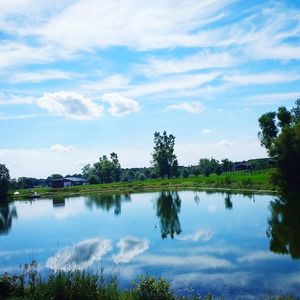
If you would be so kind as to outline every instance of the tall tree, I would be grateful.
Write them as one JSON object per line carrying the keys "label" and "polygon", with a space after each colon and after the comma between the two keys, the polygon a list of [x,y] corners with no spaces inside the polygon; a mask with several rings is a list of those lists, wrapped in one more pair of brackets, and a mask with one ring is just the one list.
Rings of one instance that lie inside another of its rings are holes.
{"label": "tall tree", "polygon": [[113,182],[120,181],[121,170],[121,166],[118,160],[118,157],[116,153],[112,152],[110,155],[110,159],[105,155],[99,158],[99,161],[93,164],[93,167],[89,164],[83,167],[82,170],[84,176],[88,179],[90,183],[109,183]]}
{"label": "tall tree", "polygon": [[233,162],[226,158],[227,159],[222,159],[221,162],[222,169],[224,172],[228,172],[232,170],[233,166]]}
{"label": "tall tree", "polygon": [[284,107],[280,107],[277,113],[273,112],[264,114],[259,118],[259,125],[261,129],[258,135],[262,145],[266,147],[270,156],[274,159],[276,168],[275,172],[272,175],[273,182],[279,186],[283,192],[300,192],[300,115],[300,102],[299,98],[296,102],[296,107],[289,111]]}
{"label": "tall tree", "polygon": [[4,164],[0,164],[0,202],[2,201],[6,201],[8,193],[9,188],[10,180],[9,170],[7,168]]}
{"label": "tall tree", "polygon": [[169,178],[173,176],[178,177],[178,163],[176,155],[174,154],[175,138],[172,134],[168,135],[165,130],[162,135],[158,132],[154,132],[154,147],[152,155],[152,163],[155,169],[158,174],[162,178],[166,176]]}
{"label": "tall tree", "polygon": [[220,175],[222,173],[222,169],[220,164],[217,160],[213,158],[209,159],[205,158],[201,158],[199,161],[199,169],[201,174],[208,177],[211,173],[215,173],[218,175]]}

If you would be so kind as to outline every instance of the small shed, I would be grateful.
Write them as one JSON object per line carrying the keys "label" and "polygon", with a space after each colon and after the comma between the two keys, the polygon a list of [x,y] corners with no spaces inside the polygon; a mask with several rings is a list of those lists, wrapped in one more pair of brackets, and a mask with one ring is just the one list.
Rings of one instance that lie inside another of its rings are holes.
{"label": "small shed", "polygon": [[85,184],[86,180],[82,178],[74,177],[65,177],[67,178],[56,179],[52,180],[51,184],[52,188],[61,188],[71,186],[76,186]]}

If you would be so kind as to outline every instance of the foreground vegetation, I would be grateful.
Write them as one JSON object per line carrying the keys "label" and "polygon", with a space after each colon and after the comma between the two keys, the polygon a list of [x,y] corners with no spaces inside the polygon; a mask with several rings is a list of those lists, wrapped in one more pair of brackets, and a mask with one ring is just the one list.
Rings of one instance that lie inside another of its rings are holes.
{"label": "foreground vegetation", "polygon": [[271,170],[260,170],[262,171],[246,172],[230,172],[219,175],[212,174],[210,177],[202,176],[195,176],[186,178],[154,179],[142,180],[122,183],[94,184],[68,187],[56,189],[48,188],[38,188],[19,190],[20,195],[12,195],[13,199],[23,199],[31,196],[32,192],[36,192],[41,196],[74,195],[93,193],[126,193],[150,191],[163,190],[177,190],[188,189],[199,190],[204,189],[245,191],[258,192],[275,192],[276,188],[270,181],[270,174]]}
{"label": "foreground vegetation", "polygon": [[[6,273],[0,277],[0,299],[16,300],[19,299],[44,299],[59,300],[66,299],[70,300],[77,299],[86,300],[91,299],[95,300],[99,299],[104,300],[166,300],[194,299],[192,300],[203,299],[212,300],[217,298],[210,294],[203,296],[196,294],[189,296],[179,296],[172,288],[171,284],[166,280],[162,278],[156,278],[149,276],[141,276],[137,282],[133,282],[131,288],[126,290],[121,290],[118,285],[118,281],[116,277],[112,277],[106,281],[101,271],[100,275],[84,271],[78,271],[68,272],[60,271],[51,273],[47,279],[43,279],[41,275],[36,271],[37,267],[37,263],[33,262],[31,264],[25,265],[21,273],[17,275],[10,275]],[[292,296],[275,296],[269,295],[261,299],[288,300],[297,299]]]}

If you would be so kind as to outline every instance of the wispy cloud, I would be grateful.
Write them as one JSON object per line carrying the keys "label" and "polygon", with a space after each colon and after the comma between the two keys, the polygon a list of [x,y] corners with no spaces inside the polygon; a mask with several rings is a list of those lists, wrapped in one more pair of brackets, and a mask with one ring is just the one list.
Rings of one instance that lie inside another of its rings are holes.
{"label": "wispy cloud", "polygon": [[270,73],[265,73],[261,74],[261,73],[248,75],[244,74],[239,74],[227,75],[223,76],[223,80],[238,85],[262,84],[268,84],[283,83],[288,82],[299,81],[300,79],[300,74],[294,73],[283,73],[274,72]]}
{"label": "wispy cloud", "polygon": [[219,142],[215,144],[218,146],[221,146],[228,147],[232,146],[232,143],[229,141],[224,139]]}
{"label": "wispy cloud", "polygon": [[192,1],[188,3],[165,1],[132,1],[126,0],[121,3],[118,1],[111,1],[107,2],[103,1],[88,0],[83,2],[77,2],[69,6],[61,13],[51,18],[47,23],[34,31],[48,41],[54,41],[66,48],[81,49],[87,49],[93,47],[98,47],[102,48],[107,46],[120,45],[141,49],[150,49],[180,46],[184,43],[189,45],[194,44],[192,31],[223,17],[222,10],[233,1],[228,0],[224,1],[217,0],[196,2]]}
{"label": "wispy cloud", "polygon": [[234,65],[238,63],[238,59],[232,57],[231,54],[224,52],[216,53],[212,53],[205,51],[193,55],[187,56],[182,59],[162,59],[152,58],[148,60],[147,64],[139,67],[139,70],[147,75],[152,76],[171,74],[187,73],[188,72],[200,70],[220,68],[225,68]]}
{"label": "wispy cloud", "polygon": [[14,73],[9,79],[9,81],[14,82],[29,82],[36,83],[49,80],[68,80],[72,79],[75,75],[71,73],[66,72],[57,70],[41,70],[43,71],[31,72]]}
{"label": "wispy cloud", "polygon": [[187,103],[189,102],[184,102],[182,103],[169,105],[166,109],[167,110],[181,110],[190,113],[200,113],[204,110],[204,106],[199,102],[193,102]]}
{"label": "wispy cloud", "polygon": [[250,96],[245,98],[246,101],[253,105],[260,105],[273,104],[277,104],[284,101],[293,101],[293,102],[300,97],[300,89],[299,92],[281,93],[262,94],[258,95]]}
{"label": "wispy cloud", "polygon": [[35,97],[27,96],[19,96],[13,95],[9,96],[3,95],[0,94],[0,106],[15,105],[27,104],[31,104],[36,103],[37,99]]}
{"label": "wispy cloud", "polygon": [[216,79],[221,73],[214,72],[210,73],[181,75],[167,76],[157,79],[153,81],[130,86],[125,94],[133,97],[136,96],[160,95],[164,93],[176,92],[184,90],[187,90],[199,87]]}
{"label": "wispy cloud", "polygon": [[29,119],[41,117],[44,117],[44,115],[40,114],[31,114],[15,115],[6,115],[0,112],[0,121],[3,120],[16,120]]}
{"label": "wispy cloud", "polygon": [[52,145],[50,149],[53,152],[72,152],[76,150],[76,148],[75,147],[70,145],[68,146],[61,145],[59,144],[54,144],[56,145]]}
{"label": "wispy cloud", "polygon": [[207,128],[203,128],[201,131],[202,133],[207,134],[211,133],[213,131],[211,129]]}

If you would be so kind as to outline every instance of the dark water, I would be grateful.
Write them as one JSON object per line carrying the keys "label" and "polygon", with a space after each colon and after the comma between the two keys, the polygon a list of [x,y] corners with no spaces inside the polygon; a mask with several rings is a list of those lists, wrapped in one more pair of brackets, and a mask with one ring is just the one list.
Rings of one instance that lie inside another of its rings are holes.
{"label": "dark water", "polygon": [[0,206],[0,272],[14,272],[19,270],[19,266],[34,259],[38,261],[40,270],[53,270],[92,269],[99,270],[102,266],[107,274],[117,274],[122,287],[128,286],[138,275],[147,273],[158,276],[162,276],[172,281],[172,285],[181,293],[190,294],[192,289],[203,294],[210,292],[218,296],[248,298],[272,294],[300,294],[300,209],[298,199],[285,199],[274,196],[248,196],[186,191],[186,192],[169,192],[122,195],[102,195],[67,198],[47,199],[30,202],[16,202],[8,206]]}

